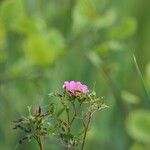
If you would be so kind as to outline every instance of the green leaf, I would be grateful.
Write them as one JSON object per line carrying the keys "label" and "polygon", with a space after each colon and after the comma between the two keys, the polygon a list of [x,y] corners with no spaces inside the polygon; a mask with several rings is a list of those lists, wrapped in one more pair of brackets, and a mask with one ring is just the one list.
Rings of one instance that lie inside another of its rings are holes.
{"label": "green leaf", "polygon": [[110,39],[118,39],[118,40],[127,38],[135,33],[135,32],[137,28],[137,24],[135,19],[133,18],[128,18],[124,19],[118,26],[115,26],[109,34]]}
{"label": "green leaf", "polygon": [[5,38],[6,34],[6,30],[4,24],[0,22],[0,40],[3,40]]}
{"label": "green leaf", "polygon": [[108,108],[110,107],[105,104],[101,104],[99,108],[99,110],[106,109],[104,108]]}
{"label": "green leaf", "polygon": [[129,149],[131,150],[149,150],[147,149],[146,148],[145,146],[141,144],[136,143],[134,144],[133,144],[131,148]]}
{"label": "green leaf", "polygon": [[106,56],[110,54],[110,51],[123,51],[124,49],[124,45],[120,42],[113,40],[109,40],[111,41],[106,41],[95,47],[94,49],[98,54],[98,55],[102,56]]}
{"label": "green leaf", "polygon": [[102,26],[107,24],[105,23],[111,22],[111,18],[113,21],[113,16],[110,16],[110,14],[106,15],[102,20],[102,22],[101,23],[100,15],[99,11],[100,7],[104,7],[105,3],[104,1],[98,0],[87,0],[89,1],[82,0],[78,0],[74,8],[73,15],[73,31],[76,33],[83,32],[83,29],[85,32],[85,30],[90,28],[93,27],[93,28],[98,27],[102,27]]}
{"label": "green leaf", "polygon": [[139,101],[139,97],[127,91],[122,91],[121,94],[122,99],[129,104],[135,104],[139,103],[140,99]]}
{"label": "green leaf", "polygon": [[63,134],[63,138],[68,140],[73,139],[74,136],[70,133],[65,133],[67,134]]}
{"label": "green leaf", "polygon": [[8,1],[4,1],[1,6],[0,9],[0,21],[2,21],[6,27],[12,30],[17,30],[18,26],[22,20],[25,14],[25,12],[23,2],[22,0],[6,0]]}
{"label": "green leaf", "polygon": [[32,17],[24,16],[21,21],[20,21],[16,30],[19,34],[20,33],[27,35],[31,35],[35,33],[38,33],[42,31],[45,31],[46,27],[44,20],[40,19],[41,18]]}
{"label": "green leaf", "polygon": [[148,111],[142,110],[138,110],[134,112],[131,115],[127,120],[127,130],[131,137],[140,142],[149,143],[150,143],[150,112]]}
{"label": "green leaf", "polygon": [[53,64],[56,59],[63,53],[64,47],[64,40],[61,34],[56,30],[50,30],[50,31],[44,34],[41,33],[37,34],[30,35],[27,39],[24,44],[24,49],[26,56],[27,59],[33,62],[33,64],[42,66],[46,66],[50,64]]}
{"label": "green leaf", "polygon": [[88,53],[88,57],[90,61],[91,61],[94,66],[99,67],[101,64],[102,63],[100,57],[94,52],[92,51]]}
{"label": "green leaf", "polygon": [[115,11],[114,11],[110,9],[111,10],[109,10],[102,16],[97,17],[97,18],[94,23],[95,27],[100,28],[107,28],[114,24],[116,20],[116,15]]}
{"label": "green leaf", "polygon": [[148,86],[149,90],[150,88],[150,63],[148,63],[146,67],[146,73],[145,78],[146,76],[146,82]]}
{"label": "green leaf", "polygon": [[65,110],[64,106],[63,108],[59,110],[56,116],[59,117]]}
{"label": "green leaf", "polygon": [[29,115],[29,118],[33,119],[33,117],[31,111],[31,106],[27,106]]}

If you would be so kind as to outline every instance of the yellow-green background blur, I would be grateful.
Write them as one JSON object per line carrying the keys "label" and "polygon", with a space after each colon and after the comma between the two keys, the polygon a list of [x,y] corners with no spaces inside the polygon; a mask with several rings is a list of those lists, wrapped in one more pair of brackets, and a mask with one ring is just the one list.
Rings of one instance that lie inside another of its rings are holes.
{"label": "yellow-green background blur", "polygon": [[[17,143],[22,134],[13,130],[13,126],[12,121],[19,116],[27,114],[27,106],[46,105],[50,100],[48,93],[61,90],[64,80],[77,80],[87,84],[91,89],[96,81],[96,91],[99,96],[104,96],[109,109],[104,110],[96,114],[92,121],[91,126],[86,143],[85,150],[150,150],[150,99],[149,95],[150,85],[150,0],[1,0],[0,3],[0,150],[13,150],[17,149],[24,150],[35,150],[39,148],[35,142],[31,142],[20,146],[16,148]],[[45,150],[62,150],[61,146],[55,140],[45,139]],[[133,59],[133,53],[136,57],[138,66]]]}

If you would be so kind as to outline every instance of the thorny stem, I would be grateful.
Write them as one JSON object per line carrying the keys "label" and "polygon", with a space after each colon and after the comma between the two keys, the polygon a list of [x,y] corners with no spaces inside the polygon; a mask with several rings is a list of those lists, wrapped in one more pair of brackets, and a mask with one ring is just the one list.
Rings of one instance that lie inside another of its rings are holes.
{"label": "thorny stem", "polygon": [[83,120],[84,129],[85,131],[84,132],[83,141],[81,146],[81,150],[83,150],[84,147],[87,134],[87,133],[91,119],[92,115],[92,112],[90,112],[88,118],[88,120],[86,126]]}
{"label": "thorny stem", "polygon": [[70,132],[70,119],[69,114],[69,110],[70,109],[66,108],[67,118],[67,124],[68,132]]}
{"label": "thorny stem", "polygon": [[[68,133],[70,133],[70,123],[69,110],[70,109],[66,108],[67,118],[67,125]],[[67,142],[67,150],[71,150],[71,146],[69,140]]]}
{"label": "thorny stem", "polygon": [[33,136],[38,143],[40,150],[44,150],[44,148],[42,142],[41,137],[39,137],[35,135]]}
{"label": "thorny stem", "polygon": [[[70,119],[69,113],[69,109],[66,109],[67,117],[67,121],[68,133],[70,133],[71,127],[73,123],[73,121],[74,121],[77,114],[75,104],[73,101],[72,105],[74,110],[74,114],[71,120]],[[71,149],[71,145],[68,140],[67,146],[67,150],[71,150],[72,148]]]}
{"label": "thorny stem", "polygon": [[[66,106],[63,102],[63,99],[61,97],[61,102],[65,109],[67,116],[67,125],[68,135],[70,132],[70,126],[71,128],[70,121],[69,110],[68,106],[67,108]],[[66,146],[67,150],[71,150],[71,146],[69,140],[67,142],[67,148]]]}
{"label": "thorny stem", "polygon": [[44,150],[42,142],[41,137],[39,137],[39,142],[40,150]]}
{"label": "thorny stem", "polygon": [[72,106],[73,104],[74,114],[70,123],[70,127],[71,126],[77,114],[76,108],[74,103],[73,101]]}

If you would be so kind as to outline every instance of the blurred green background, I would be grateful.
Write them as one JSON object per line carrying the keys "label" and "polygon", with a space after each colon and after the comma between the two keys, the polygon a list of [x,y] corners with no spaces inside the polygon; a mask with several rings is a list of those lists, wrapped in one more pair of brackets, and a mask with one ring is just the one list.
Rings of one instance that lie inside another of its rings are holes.
{"label": "blurred green background", "polygon": [[[87,84],[91,89],[96,81],[96,90],[99,96],[104,96],[107,104],[110,108],[96,114],[89,131],[85,149],[88,150],[150,150],[150,99],[149,95],[150,83],[150,11],[150,1],[146,0],[51,0],[1,0],[0,3],[0,112],[0,150],[8,150],[19,149],[21,150],[38,149],[37,143],[27,143],[16,148],[18,140],[22,135],[18,132],[12,131],[12,121],[19,116],[27,113],[27,106],[46,105],[49,101],[48,93],[61,89],[62,85],[65,80],[77,80]],[[60,150],[63,148],[54,140],[46,139],[46,145],[45,149]],[[135,54],[138,65],[137,69],[132,55]],[[138,69],[141,69],[142,77],[138,70]]]}

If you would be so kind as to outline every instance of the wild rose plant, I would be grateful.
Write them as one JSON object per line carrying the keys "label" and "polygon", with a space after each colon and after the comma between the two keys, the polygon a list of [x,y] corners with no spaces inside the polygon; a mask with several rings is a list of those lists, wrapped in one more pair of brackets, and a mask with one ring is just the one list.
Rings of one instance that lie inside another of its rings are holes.
{"label": "wild rose plant", "polygon": [[[52,102],[47,106],[42,108],[39,106],[37,106],[32,114],[30,106],[29,109],[29,115],[26,117],[22,117],[14,121],[14,129],[21,129],[24,133],[24,137],[18,141],[20,145],[26,141],[30,141],[35,138],[39,146],[40,150],[44,150],[43,142],[45,138],[49,136],[53,136],[61,142],[63,147],[67,150],[71,150],[78,149],[83,150],[85,146],[85,142],[87,137],[87,131],[88,133],[90,123],[94,113],[99,110],[101,110],[107,107],[103,102],[102,97],[97,97],[95,91],[91,91],[88,87],[80,82],[72,81],[65,81],[62,87],[62,93],[50,93],[49,96],[57,98],[56,103]],[[81,128],[78,127],[81,126]]]}

